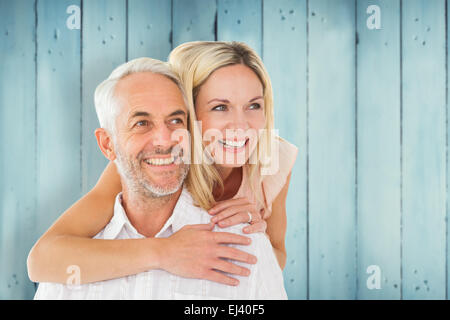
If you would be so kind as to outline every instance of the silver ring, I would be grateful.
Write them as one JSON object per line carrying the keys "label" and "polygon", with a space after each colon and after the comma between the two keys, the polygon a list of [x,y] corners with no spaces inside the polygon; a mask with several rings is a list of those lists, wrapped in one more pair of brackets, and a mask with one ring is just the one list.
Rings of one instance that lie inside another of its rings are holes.
{"label": "silver ring", "polygon": [[247,223],[249,223],[249,225],[252,221],[252,216],[250,212],[248,210],[247,213],[249,217],[249,219]]}

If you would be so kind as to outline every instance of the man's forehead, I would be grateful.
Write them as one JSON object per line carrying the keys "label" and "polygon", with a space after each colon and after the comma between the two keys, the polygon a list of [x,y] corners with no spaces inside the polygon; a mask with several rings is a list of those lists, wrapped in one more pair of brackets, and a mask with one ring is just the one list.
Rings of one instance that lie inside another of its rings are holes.
{"label": "man's forehead", "polygon": [[155,109],[154,112],[160,113],[166,111],[170,113],[170,110],[175,108],[187,110],[184,101],[181,91],[173,81],[165,76],[148,72],[143,72],[141,73],[131,74],[120,80],[117,85],[115,93],[117,98],[123,106],[127,106],[128,112],[138,108]]}
{"label": "man's forehead", "polygon": [[119,80],[117,84],[115,89],[115,93],[122,96],[134,95],[138,95],[144,93],[162,93],[169,92],[173,95],[182,97],[181,92],[176,83],[165,75],[157,74],[150,72],[138,72],[126,76]]}

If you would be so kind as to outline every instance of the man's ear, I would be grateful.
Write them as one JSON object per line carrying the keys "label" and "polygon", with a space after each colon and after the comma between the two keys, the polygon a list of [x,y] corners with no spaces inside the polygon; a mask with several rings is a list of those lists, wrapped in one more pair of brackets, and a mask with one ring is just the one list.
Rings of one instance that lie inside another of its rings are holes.
{"label": "man's ear", "polygon": [[114,150],[114,146],[112,138],[108,132],[103,128],[98,128],[95,130],[95,134],[97,141],[97,142],[101,150],[105,157],[111,161],[113,161],[116,159],[116,155]]}

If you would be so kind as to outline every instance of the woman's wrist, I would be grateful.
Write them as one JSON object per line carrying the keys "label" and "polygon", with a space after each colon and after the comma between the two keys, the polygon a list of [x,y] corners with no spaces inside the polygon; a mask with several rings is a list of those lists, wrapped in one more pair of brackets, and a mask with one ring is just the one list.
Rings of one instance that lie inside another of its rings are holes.
{"label": "woman's wrist", "polygon": [[164,269],[164,263],[166,255],[164,253],[166,250],[167,242],[168,240],[164,238],[145,238],[146,243],[144,255],[145,257],[145,263],[147,270]]}

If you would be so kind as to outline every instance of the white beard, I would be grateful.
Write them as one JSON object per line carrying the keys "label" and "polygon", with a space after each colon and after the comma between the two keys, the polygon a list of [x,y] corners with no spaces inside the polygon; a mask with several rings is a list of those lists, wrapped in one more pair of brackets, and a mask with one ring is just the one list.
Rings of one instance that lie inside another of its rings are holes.
{"label": "white beard", "polygon": [[134,165],[138,161],[133,162],[123,156],[119,149],[115,145],[116,157],[114,162],[121,177],[125,185],[126,185],[130,192],[153,198],[158,198],[168,196],[173,194],[181,188],[188,173],[189,169],[189,165],[183,165],[183,170],[177,184],[172,186],[161,186],[148,181],[142,173],[140,169],[140,165]]}

